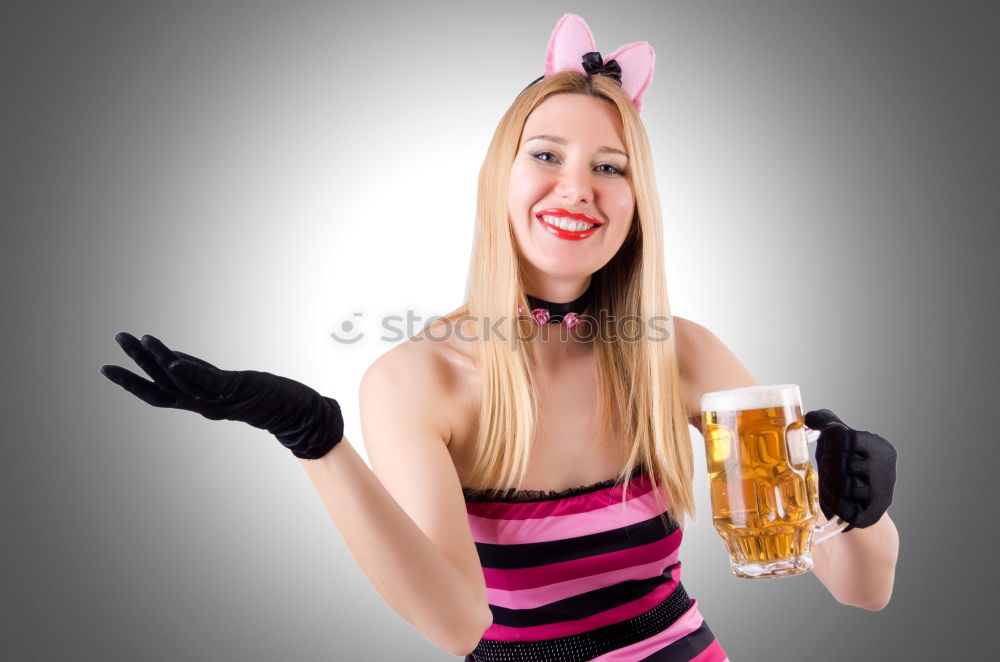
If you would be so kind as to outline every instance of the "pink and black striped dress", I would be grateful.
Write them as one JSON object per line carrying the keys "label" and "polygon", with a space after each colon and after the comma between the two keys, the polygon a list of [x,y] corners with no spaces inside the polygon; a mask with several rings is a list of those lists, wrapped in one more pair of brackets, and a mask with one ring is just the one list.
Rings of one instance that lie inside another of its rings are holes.
{"label": "pink and black striped dress", "polygon": [[515,492],[491,501],[465,489],[468,516],[486,582],[493,623],[467,661],[480,662],[535,661],[557,662],[570,661],[726,662],[728,658],[681,583],[678,553],[683,533],[674,520],[664,523],[647,475],[639,470],[630,479],[625,504],[621,503],[623,484],[617,479],[560,493]]}

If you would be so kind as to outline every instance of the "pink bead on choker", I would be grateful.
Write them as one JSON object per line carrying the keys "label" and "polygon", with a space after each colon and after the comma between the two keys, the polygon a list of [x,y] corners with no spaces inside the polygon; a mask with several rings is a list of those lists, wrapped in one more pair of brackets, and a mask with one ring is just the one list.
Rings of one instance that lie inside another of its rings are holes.
{"label": "pink bead on choker", "polygon": [[[531,295],[525,294],[531,307],[530,313],[536,325],[540,327],[550,323],[560,323],[567,329],[575,328],[580,323],[579,316],[586,308],[590,299],[590,287],[577,299],[571,302],[565,303],[550,302]],[[524,315],[526,312],[524,306],[519,306],[518,315]]]}

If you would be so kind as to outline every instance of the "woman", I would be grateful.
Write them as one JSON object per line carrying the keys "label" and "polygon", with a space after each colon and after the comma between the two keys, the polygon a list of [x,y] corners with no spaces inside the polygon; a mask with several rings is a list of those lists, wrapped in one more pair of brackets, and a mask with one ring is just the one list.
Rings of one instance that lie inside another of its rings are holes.
{"label": "woman", "polygon": [[[187,409],[213,419],[240,420],[271,432],[298,456],[361,568],[388,604],[439,648],[471,660],[725,660],[726,655],[679,582],[681,524],[693,508],[689,421],[698,426],[701,394],[756,383],[737,358],[707,328],[669,315],[663,272],[659,213],[648,144],[637,112],[652,76],[652,48],[632,43],[603,61],[583,20],[567,14],[552,33],[544,76],[522,92],[500,122],[480,175],[477,229],[466,305],[376,360],[360,384],[363,435],[373,472],[346,441],[337,402],[291,380],[264,373],[222,371],[195,357],[171,350],[152,336],[117,335],[121,347],[155,380],[151,383],[117,366],[103,366],[102,373],[150,404]],[[886,512],[894,483],[894,450],[879,436],[851,430],[827,410],[809,413],[809,426],[823,431],[820,441],[821,506],[828,517],[838,514],[854,529],[815,549],[815,573],[839,601],[878,610],[890,597],[898,541]]]}

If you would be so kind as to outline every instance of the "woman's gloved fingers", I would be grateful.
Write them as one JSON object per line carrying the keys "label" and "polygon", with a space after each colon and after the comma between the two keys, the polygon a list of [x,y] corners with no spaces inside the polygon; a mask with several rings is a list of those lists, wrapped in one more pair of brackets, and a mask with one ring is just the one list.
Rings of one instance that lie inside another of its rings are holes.
{"label": "woman's gloved fingers", "polygon": [[841,453],[853,450],[854,442],[854,438],[853,431],[845,427],[832,427],[822,431],[817,442],[817,456],[833,453]]}
{"label": "woman's gloved fingers", "polygon": [[824,430],[830,427],[837,426],[848,427],[833,412],[827,409],[821,409],[807,412],[804,417],[805,425],[809,428],[815,430]]}
{"label": "woman's gloved fingers", "polygon": [[834,515],[837,514],[831,504],[835,504],[835,496],[828,487],[820,484],[819,489],[820,502],[821,510],[828,520],[832,519]]}
{"label": "woman's gloved fingers", "polygon": [[849,454],[841,452],[829,452],[823,454],[819,459],[819,467],[823,475],[841,475],[848,470],[848,464]]}
{"label": "woman's gloved fingers", "polygon": [[215,370],[221,370],[216,366],[202,359],[174,349],[173,352],[178,358],[184,359],[208,368]]}
{"label": "woman's gloved fingers", "polygon": [[180,359],[180,357],[157,338],[149,334],[143,334],[141,341],[142,345],[153,357],[167,378],[170,384],[177,388],[180,392],[184,392],[169,368],[170,364]]}
{"label": "woman's gloved fingers", "polygon": [[179,358],[164,343],[154,336],[148,334],[144,334],[140,341],[142,345],[154,358],[161,367],[165,369],[168,364]]}
{"label": "woman's gloved fingers", "polygon": [[864,505],[870,502],[871,498],[871,489],[870,482],[865,476],[855,475],[849,475],[844,478],[844,487],[843,494],[849,498]]}
{"label": "woman's gloved fingers", "polygon": [[126,332],[120,332],[115,336],[115,340],[127,355],[161,387],[168,388],[172,387],[172,382],[150,352],[141,343],[136,337]]}
{"label": "woman's gloved fingers", "polygon": [[178,403],[175,395],[164,390],[154,383],[142,378],[128,370],[116,365],[104,365],[100,370],[102,374],[110,380],[150,405],[158,407],[174,407]]}

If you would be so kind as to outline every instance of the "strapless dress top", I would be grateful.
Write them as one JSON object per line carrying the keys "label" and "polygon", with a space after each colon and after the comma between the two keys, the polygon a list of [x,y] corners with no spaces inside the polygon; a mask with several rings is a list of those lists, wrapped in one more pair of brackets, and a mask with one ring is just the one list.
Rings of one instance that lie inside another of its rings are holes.
{"label": "strapless dress top", "polygon": [[467,513],[486,583],[493,622],[466,661],[475,662],[536,661],[559,662],[584,661],[726,662],[727,656],[680,581],[679,550],[683,532],[668,514],[666,495],[660,508],[649,477],[640,468],[629,479],[624,504],[622,500],[623,482],[615,479],[558,493],[519,491],[492,498],[477,496],[484,493],[465,489]]}

